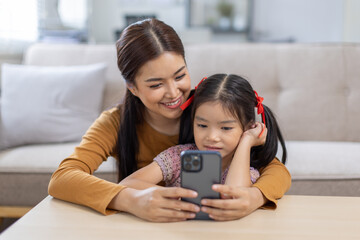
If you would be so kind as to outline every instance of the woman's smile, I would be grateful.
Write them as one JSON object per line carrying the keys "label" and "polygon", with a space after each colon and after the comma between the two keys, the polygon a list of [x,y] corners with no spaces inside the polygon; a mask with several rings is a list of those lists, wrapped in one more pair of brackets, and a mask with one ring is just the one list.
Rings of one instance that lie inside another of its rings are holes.
{"label": "woman's smile", "polygon": [[175,101],[168,102],[164,102],[160,103],[162,104],[166,107],[171,109],[175,109],[179,107],[180,107],[180,106],[182,103],[182,97],[180,97],[174,100]]}

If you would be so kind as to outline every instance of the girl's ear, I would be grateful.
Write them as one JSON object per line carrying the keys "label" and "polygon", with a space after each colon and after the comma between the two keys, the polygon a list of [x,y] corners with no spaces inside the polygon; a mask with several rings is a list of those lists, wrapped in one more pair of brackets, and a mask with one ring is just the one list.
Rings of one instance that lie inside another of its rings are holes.
{"label": "girl's ear", "polygon": [[126,85],[129,91],[135,96],[137,96],[136,93],[136,87],[133,86],[135,85],[128,83]]}
{"label": "girl's ear", "polygon": [[257,122],[252,121],[250,122],[244,127],[246,129],[243,130],[244,132],[255,127],[255,123]]}

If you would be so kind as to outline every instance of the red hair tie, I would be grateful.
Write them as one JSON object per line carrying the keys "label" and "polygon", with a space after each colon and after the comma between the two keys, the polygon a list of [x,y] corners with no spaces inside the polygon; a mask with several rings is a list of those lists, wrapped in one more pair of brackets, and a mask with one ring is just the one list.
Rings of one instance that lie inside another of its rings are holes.
{"label": "red hair tie", "polygon": [[[254,89],[255,97],[256,95],[257,105],[257,114],[261,114],[262,116],[262,120],[265,126],[266,126],[265,121],[265,117],[264,108],[262,103],[264,99],[263,97],[258,96],[257,92]],[[264,127],[259,135],[259,139],[263,133],[265,128]]]}
{"label": "red hair tie", "polygon": [[[195,92],[189,99],[180,106],[181,109],[184,110],[193,102]],[[195,91],[201,83],[206,79],[208,78],[206,77],[204,77],[198,84],[195,88]]]}

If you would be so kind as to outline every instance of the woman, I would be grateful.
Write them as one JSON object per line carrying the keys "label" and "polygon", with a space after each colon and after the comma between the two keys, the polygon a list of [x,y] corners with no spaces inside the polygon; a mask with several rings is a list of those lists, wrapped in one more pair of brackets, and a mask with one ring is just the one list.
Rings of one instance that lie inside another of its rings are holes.
{"label": "woman", "polygon": [[[109,214],[116,211],[125,211],[147,220],[161,222],[178,221],[191,218],[200,210],[198,206],[177,200],[182,197],[195,197],[196,193],[190,190],[179,188],[168,188],[156,186],[143,190],[139,190],[112,183],[95,177],[93,173],[108,156],[115,156],[119,161],[119,179],[123,179],[134,171],[151,163],[153,158],[165,149],[178,144],[194,142],[191,127],[190,106],[184,112],[179,108],[191,94],[190,78],[186,67],[184,49],[181,41],[176,33],[171,27],[156,19],[151,19],[135,23],[125,29],[117,43],[118,66],[127,84],[128,89],[126,93],[124,103],[115,108],[105,112],[97,119],[84,136],[82,141],[71,156],[65,159],[54,173],[49,184],[49,194],[57,198],[90,207],[104,214]],[[245,216],[261,206],[272,207],[276,206],[276,199],[281,198],[290,186],[291,177],[283,164],[274,159],[268,166],[260,170],[261,176],[253,186],[248,188],[239,188],[220,185],[214,186],[214,190],[232,197],[231,199],[205,201],[210,213],[217,220],[229,220]]]}

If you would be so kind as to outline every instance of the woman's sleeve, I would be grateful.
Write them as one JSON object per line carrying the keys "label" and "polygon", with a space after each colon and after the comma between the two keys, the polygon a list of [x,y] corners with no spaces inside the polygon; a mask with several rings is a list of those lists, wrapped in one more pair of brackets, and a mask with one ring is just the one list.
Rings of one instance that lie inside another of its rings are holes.
{"label": "woman's sleeve", "polygon": [[262,193],[268,201],[262,208],[275,209],[277,205],[277,199],[281,198],[289,189],[291,185],[291,176],[285,165],[275,158],[275,159],[270,162],[266,167],[260,170],[260,176],[256,182],[252,185],[258,188]]}
{"label": "woman's sleeve", "polygon": [[112,210],[106,209],[111,200],[125,187],[93,176],[94,171],[112,154],[117,141],[117,135],[120,122],[119,110],[114,108],[101,114],[99,118],[96,120],[83,137],[80,145],[76,147],[72,155],[61,162],[58,168],[52,175],[48,188],[49,194],[56,198],[90,207],[95,210],[106,215],[116,212]]}

